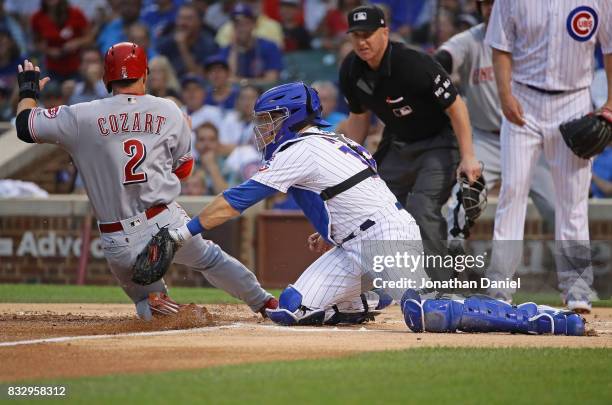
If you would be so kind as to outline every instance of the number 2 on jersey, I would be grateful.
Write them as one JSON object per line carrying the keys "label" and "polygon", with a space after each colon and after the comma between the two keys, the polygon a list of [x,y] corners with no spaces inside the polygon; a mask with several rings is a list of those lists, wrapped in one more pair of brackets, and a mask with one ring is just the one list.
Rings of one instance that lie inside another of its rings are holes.
{"label": "number 2 on jersey", "polygon": [[123,142],[123,152],[131,158],[124,167],[124,176],[123,185],[146,182],[147,180],[147,174],[142,171],[136,171],[143,162],[146,157],[146,147],[140,140],[134,139],[129,139]]}

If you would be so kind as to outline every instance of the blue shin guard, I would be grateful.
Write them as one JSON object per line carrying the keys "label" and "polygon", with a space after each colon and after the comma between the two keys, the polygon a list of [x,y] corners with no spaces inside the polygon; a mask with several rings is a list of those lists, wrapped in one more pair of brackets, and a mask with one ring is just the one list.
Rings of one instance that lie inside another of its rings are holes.
{"label": "blue shin guard", "polygon": [[503,332],[533,334],[553,334],[579,336],[584,335],[584,321],[579,315],[559,310],[549,307],[539,307],[534,303],[529,303],[513,306],[502,301],[483,296],[474,296],[462,301],[443,299],[437,299],[421,301],[419,294],[412,290],[407,290],[400,303],[406,324],[413,332],[454,332],[458,330],[466,332]]}

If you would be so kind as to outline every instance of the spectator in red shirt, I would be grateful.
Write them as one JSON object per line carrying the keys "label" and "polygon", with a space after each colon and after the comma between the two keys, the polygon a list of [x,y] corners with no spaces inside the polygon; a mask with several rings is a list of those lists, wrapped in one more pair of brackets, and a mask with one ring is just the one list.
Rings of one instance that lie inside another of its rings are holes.
{"label": "spectator in red shirt", "polygon": [[338,0],[338,6],[329,10],[322,23],[321,29],[322,39],[322,46],[327,49],[336,49],[343,40],[348,29],[347,14],[353,9],[363,4],[363,0]]}
{"label": "spectator in red shirt", "polygon": [[301,7],[300,0],[280,0],[280,22],[283,29],[284,39],[284,52],[291,52],[301,50],[307,50],[311,48],[311,39],[310,35],[298,17],[301,11]]}
{"label": "spectator in red shirt", "polygon": [[47,70],[54,80],[61,81],[77,77],[79,71],[80,57],[80,49],[90,43],[92,38],[89,30],[87,20],[83,13],[77,8],[69,6],[67,0],[42,0],[40,10],[33,14],[31,21],[32,30],[35,38],[36,48],[44,55]]}

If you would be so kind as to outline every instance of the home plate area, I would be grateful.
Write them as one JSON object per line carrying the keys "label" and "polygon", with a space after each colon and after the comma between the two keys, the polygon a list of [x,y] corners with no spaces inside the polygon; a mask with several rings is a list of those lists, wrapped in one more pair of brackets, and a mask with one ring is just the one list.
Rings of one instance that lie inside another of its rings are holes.
{"label": "home plate area", "polygon": [[156,319],[149,323],[135,318],[132,305],[122,304],[0,304],[0,355],[3,360],[0,376],[0,381],[15,381],[44,378],[78,377],[99,375],[192,369],[229,364],[338,357],[368,351],[396,350],[430,346],[467,347],[599,347],[612,348],[612,308],[595,308],[592,314],[586,316],[588,329],[592,330],[591,336],[580,337],[543,335],[538,336],[495,333],[481,334],[455,333],[451,334],[413,333],[407,329],[398,305],[390,307],[373,322],[361,325],[336,327],[281,327],[252,313],[245,305],[232,304],[193,306],[179,317]]}

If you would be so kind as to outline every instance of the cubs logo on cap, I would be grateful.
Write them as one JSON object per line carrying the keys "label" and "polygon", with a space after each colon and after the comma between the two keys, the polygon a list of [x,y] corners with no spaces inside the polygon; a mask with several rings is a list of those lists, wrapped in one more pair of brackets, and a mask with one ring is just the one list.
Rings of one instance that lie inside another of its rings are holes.
{"label": "cubs logo on cap", "polygon": [[576,8],[569,13],[567,20],[567,30],[570,36],[577,41],[581,42],[585,42],[592,38],[596,31],[598,26],[598,16],[596,12],[593,8],[586,6],[582,6]]}
{"label": "cubs logo on cap", "polygon": [[386,27],[385,17],[381,8],[373,5],[366,6],[361,6],[354,9],[348,14],[348,24],[349,28],[347,32],[360,31],[373,31],[382,27]]}

